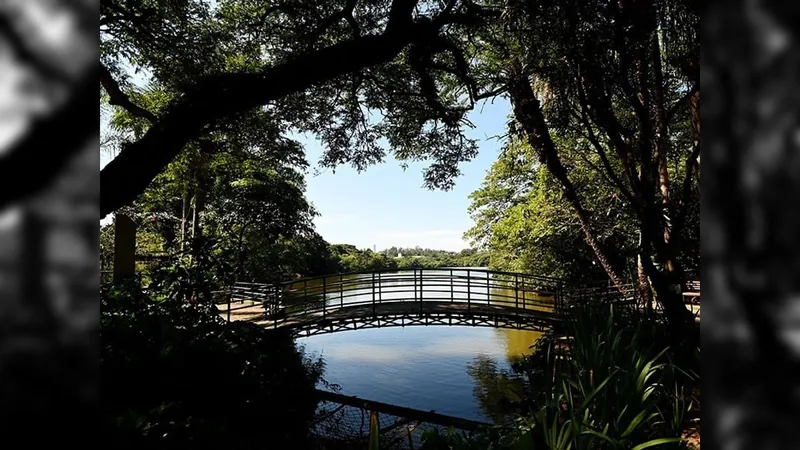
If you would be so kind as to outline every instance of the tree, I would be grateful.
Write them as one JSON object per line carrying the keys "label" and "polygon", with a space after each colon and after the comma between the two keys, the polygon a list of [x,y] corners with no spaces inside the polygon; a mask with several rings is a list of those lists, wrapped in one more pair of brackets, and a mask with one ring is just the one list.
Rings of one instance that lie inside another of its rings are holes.
{"label": "tree", "polygon": [[[498,14],[469,0],[444,2],[405,0],[366,2],[351,0],[307,3],[299,0],[270,4],[264,2],[221,0],[213,7],[207,2],[194,0],[161,3],[148,0],[102,0],[101,5],[102,60],[105,67],[102,84],[112,103],[150,122],[145,133],[123,146],[118,156],[101,171],[101,215],[105,215],[135,200],[161,171],[187,147],[224,121],[256,108],[271,113],[283,127],[316,133],[327,147],[323,163],[330,166],[348,162],[360,169],[381,160],[385,152],[377,141],[384,136],[399,159],[433,159],[424,176],[430,187],[448,188],[458,173],[458,164],[476,155],[475,141],[464,137],[465,114],[477,100],[492,94],[477,92],[477,83],[469,74],[472,31]],[[153,79],[174,89],[172,100],[156,113],[136,105],[126,92],[122,68],[125,63],[151,71]],[[369,116],[377,110],[382,118],[374,123]]]}
{"label": "tree", "polygon": [[[237,115],[235,120],[221,121],[201,139],[187,145],[183,152],[162,171],[133,205],[132,212],[162,236],[164,250],[173,253],[190,251],[189,243],[206,235],[217,242],[218,256],[224,257],[236,269],[235,278],[244,280],[279,281],[307,271],[304,260],[294,253],[300,249],[294,239],[314,241],[312,220],[316,213],[304,196],[304,172],[308,166],[298,142],[283,137],[272,114],[257,109]],[[127,109],[115,108],[109,124],[119,139],[138,139],[147,132],[151,120]],[[176,96],[174,86],[152,81],[143,92],[133,92],[138,108],[147,111],[160,111]]]}
{"label": "tree", "polygon": [[692,2],[654,2],[547,1],[515,1],[508,4],[503,27],[486,31],[491,44],[483,59],[484,71],[504,74],[503,82],[513,107],[512,133],[525,140],[554,179],[577,217],[587,243],[613,283],[622,289],[622,277],[600,240],[584,188],[576,182],[565,155],[564,136],[567,143],[581,141],[582,154],[619,194],[629,212],[635,217],[640,239],[638,254],[644,282],[650,282],[670,321],[680,328],[693,318],[682,302],[680,288],[685,274],[681,258],[688,214],[698,197],[694,192],[699,165],[698,11]]}
{"label": "tree", "polygon": [[[473,245],[485,248],[488,252],[491,267],[496,269],[537,274],[561,278],[573,283],[595,282],[605,276],[605,270],[598,265],[591,247],[587,244],[579,222],[556,181],[545,167],[539,163],[535,152],[525,141],[511,137],[490,170],[480,189],[470,195],[472,202],[469,209],[476,224],[464,235],[473,241]],[[631,257],[636,254],[636,228],[634,219],[613,187],[608,184],[589,162],[580,158],[583,150],[575,142],[563,145],[563,156],[570,162],[570,175],[575,182],[586,188],[583,195],[589,210],[596,211],[592,221],[600,241],[616,271],[628,274],[635,271],[635,265],[631,266]]]}

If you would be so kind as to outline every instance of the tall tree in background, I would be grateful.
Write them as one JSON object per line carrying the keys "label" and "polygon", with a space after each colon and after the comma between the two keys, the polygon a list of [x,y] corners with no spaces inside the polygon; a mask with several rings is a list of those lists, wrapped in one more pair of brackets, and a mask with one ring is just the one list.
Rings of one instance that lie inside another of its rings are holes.
{"label": "tall tree in background", "polygon": [[556,181],[576,215],[587,243],[615,285],[622,286],[622,277],[600,240],[585,197],[587,188],[576,183],[565,160],[561,138],[581,139],[584,156],[616,190],[636,220],[641,242],[638,251],[643,271],[672,322],[679,326],[691,321],[691,315],[683,304],[680,290],[685,274],[682,260],[687,218],[699,198],[694,193],[699,164],[698,12],[694,3],[645,0],[601,1],[519,1],[509,2],[501,29],[493,28],[485,37],[490,43],[484,62],[486,72],[501,73],[514,110],[512,132],[527,142]]}
{"label": "tall tree in background", "polygon": [[[464,235],[477,246],[488,250],[492,269],[540,274],[557,277],[579,284],[596,282],[606,276],[604,268],[598,264],[593,250],[587,243],[579,221],[557,182],[545,166],[540,164],[537,154],[522,138],[510,137],[500,156],[490,169],[481,187],[470,195],[471,202],[469,210],[476,224]],[[585,157],[586,149],[574,140],[567,142],[561,139],[562,159],[570,166],[570,176],[575,184],[586,187],[581,191],[587,209],[594,212],[591,223],[614,268],[627,275],[635,274],[635,260],[637,239],[635,218],[627,209],[615,188],[604,179],[590,159]]]}

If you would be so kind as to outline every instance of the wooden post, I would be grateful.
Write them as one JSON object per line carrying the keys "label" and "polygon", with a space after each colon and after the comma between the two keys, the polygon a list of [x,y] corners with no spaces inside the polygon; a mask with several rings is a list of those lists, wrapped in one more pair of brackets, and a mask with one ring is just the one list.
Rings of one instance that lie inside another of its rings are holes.
{"label": "wooden post", "polygon": [[375,294],[375,274],[374,272],[371,274],[372,278],[372,298],[373,312],[373,316],[376,316]]}
{"label": "wooden post", "polygon": [[518,279],[518,275],[514,274],[515,282],[515,307],[516,315],[519,316],[519,288],[518,283],[519,285]]}
{"label": "wooden post", "polygon": [[323,307],[323,320],[325,320],[326,316],[327,293],[327,282],[326,284],[327,277],[323,277],[323,291],[322,295]]}
{"label": "wooden post", "polygon": [[339,290],[340,294],[340,307],[344,308],[343,307],[343,275],[340,274]]}
{"label": "wooden post", "polygon": [[130,217],[122,214],[116,214],[114,228],[115,228],[114,245],[114,269],[113,278],[115,282],[134,276],[135,270],[136,225]]}

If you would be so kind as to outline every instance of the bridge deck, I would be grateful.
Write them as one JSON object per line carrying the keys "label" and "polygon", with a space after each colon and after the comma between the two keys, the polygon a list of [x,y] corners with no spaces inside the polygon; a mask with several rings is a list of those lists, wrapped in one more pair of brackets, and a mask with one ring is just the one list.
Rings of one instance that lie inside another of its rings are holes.
{"label": "bridge deck", "polygon": [[[333,308],[325,312],[317,311],[304,314],[291,315],[283,319],[278,319],[277,327],[301,328],[306,326],[351,319],[363,318],[367,319],[376,316],[397,316],[413,314],[434,314],[439,315],[456,314],[463,316],[470,314],[480,316],[498,316],[512,318],[523,321],[554,322],[559,320],[552,310],[544,308],[534,309],[519,309],[512,307],[476,303],[441,301],[409,302],[391,302],[374,304],[360,304]],[[245,304],[234,305],[231,309],[231,320],[244,320],[268,327],[276,327],[275,321],[264,316],[263,309],[260,303],[253,303],[249,307]],[[227,305],[219,305],[221,315],[227,318]]]}

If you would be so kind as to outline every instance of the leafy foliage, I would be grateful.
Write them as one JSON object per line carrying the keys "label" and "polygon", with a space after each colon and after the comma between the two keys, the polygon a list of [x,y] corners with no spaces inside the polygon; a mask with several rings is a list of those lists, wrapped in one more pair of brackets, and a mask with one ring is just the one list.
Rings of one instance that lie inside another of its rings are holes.
{"label": "leafy foliage", "polygon": [[[290,1],[274,5],[254,1],[222,0],[213,3],[197,0],[185,0],[164,3],[147,0],[101,1],[101,60],[126,91],[131,70],[146,70],[155,85],[166,94],[159,106],[137,115],[153,117],[119,154],[118,161],[104,169],[109,184],[114,171],[136,180],[136,191],[190,145],[215,133],[215,128],[235,125],[240,116],[259,111],[270,116],[270,122],[282,133],[290,129],[315,134],[323,143],[326,150],[321,162],[330,167],[348,163],[360,170],[381,161],[388,150],[399,160],[431,160],[423,175],[427,186],[448,189],[459,172],[458,164],[473,158],[477,151],[475,140],[467,137],[463,131],[472,125],[464,118],[478,100],[491,94],[478,91],[479,82],[470,75],[470,61],[476,49],[475,29],[499,16],[499,11],[472,0],[410,2],[403,0],[310,2]],[[155,151],[151,141],[163,139],[162,157],[133,174],[134,167],[126,165]],[[115,210],[123,199],[105,200]],[[130,111],[137,110],[122,100],[114,102]]]}
{"label": "leafy foliage", "polygon": [[450,448],[563,449],[607,449],[686,448],[680,438],[693,416],[693,390],[699,382],[699,349],[689,342],[682,350],[666,347],[665,326],[635,313],[602,305],[592,305],[572,308],[562,329],[548,332],[535,345],[532,354],[513,364],[513,373],[498,372],[492,364],[478,360],[472,371],[482,389],[491,393],[495,404],[503,407],[509,420],[472,438],[434,433],[427,437],[425,448],[436,449]]}
{"label": "leafy foliage", "polygon": [[487,254],[479,253],[471,249],[466,249],[459,252],[451,252],[440,250],[423,249],[419,248],[399,249],[395,247],[377,252],[370,250],[360,250],[352,245],[335,244],[330,246],[332,258],[335,260],[331,266],[342,272],[356,272],[361,271],[395,269],[399,270],[450,267],[485,267],[487,262]]}
{"label": "leafy foliage", "polygon": [[305,359],[288,334],[266,330],[252,324],[224,321],[212,312],[213,306],[203,302],[181,302],[174,299],[148,296],[134,283],[104,286],[101,297],[102,313],[101,337],[106,427],[111,446],[163,448],[197,444],[250,448],[263,447],[264,443],[287,448],[305,444],[316,406],[313,390],[323,371],[322,362]]}
{"label": "leafy foliage", "polygon": [[[605,277],[605,271],[596,263],[594,253],[586,242],[577,217],[566,200],[557,182],[540,163],[528,144],[515,139],[510,139],[479,189],[470,195],[472,202],[469,209],[476,224],[464,234],[475,247],[486,249],[489,257],[489,266],[494,269],[539,274],[562,278],[575,283],[599,280]],[[636,220],[620,203],[619,195],[592,166],[583,162],[576,156],[572,161],[570,175],[583,186],[592,187],[592,196],[586,196],[587,209],[594,211],[593,220],[600,242],[611,255],[613,264],[630,275],[635,269],[631,257],[636,251]],[[565,158],[583,150],[565,145]]]}

